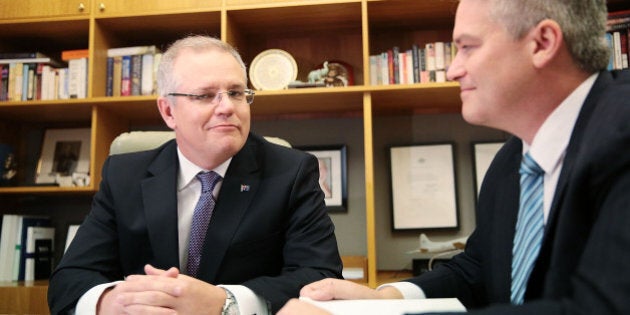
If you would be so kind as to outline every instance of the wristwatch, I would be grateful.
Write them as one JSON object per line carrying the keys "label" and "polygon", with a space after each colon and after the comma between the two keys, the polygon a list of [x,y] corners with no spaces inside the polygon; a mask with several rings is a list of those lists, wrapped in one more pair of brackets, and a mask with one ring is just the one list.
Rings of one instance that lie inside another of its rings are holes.
{"label": "wristwatch", "polygon": [[221,315],[240,315],[237,302],[233,294],[228,290],[224,288],[225,291],[227,296],[222,311]]}

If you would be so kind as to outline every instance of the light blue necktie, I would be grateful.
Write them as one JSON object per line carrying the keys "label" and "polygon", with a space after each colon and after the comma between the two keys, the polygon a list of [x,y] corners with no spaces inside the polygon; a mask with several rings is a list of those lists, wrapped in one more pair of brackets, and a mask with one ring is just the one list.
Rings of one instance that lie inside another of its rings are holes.
{"label": "light blue necktie", "polygon": [[518,305],[523,303],[528,280],[533,269],[534,263],[540,251],[544,230],[543,195],[543,180],[544,172],[527,152],[523,157],[520,170],[521,177],[520,182],[521,191],[519,209],[513,246],[512,271],[511,302]]}
{"label": "light blue necktie", "polygon": [[194,278],[197,274],[200,262],[202,250],[209,222],[215,205],[215,201],[212,194],[215,186],[221,176],[211,170],[210,172],[201,172],[195,176],[201,181],[201,194],[198,202],[194,210],[191,226],[188,253],[187,273]]}

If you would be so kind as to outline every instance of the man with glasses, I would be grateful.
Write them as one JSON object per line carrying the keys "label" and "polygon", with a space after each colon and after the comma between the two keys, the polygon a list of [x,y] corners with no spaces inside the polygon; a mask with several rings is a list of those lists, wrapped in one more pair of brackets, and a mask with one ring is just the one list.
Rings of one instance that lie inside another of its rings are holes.
{"label": "man with glasses", "polygon": [[[204,36],[191,36],[175,42],[164,54],[158,72],[158,109],[167,126],[175,131],[175,139],[154,150],[110,156],[103,166],[102,179],[91,210],[50,280],[49,303],[53,314],[74,312],[78,314],[164,313],[193,314],[264,314],[277,311],[290,297],[297,297],[301,286],[328,277],[340,278],[342,269],[332,222],[326,212],[323,195],[318,183],[318,163],[314,156],[270,143],[250,131],[250,106],[255,94],[247,88],[246,68],[238,53],[223,41]],[[206,182],[204,174],[212,178]]]}

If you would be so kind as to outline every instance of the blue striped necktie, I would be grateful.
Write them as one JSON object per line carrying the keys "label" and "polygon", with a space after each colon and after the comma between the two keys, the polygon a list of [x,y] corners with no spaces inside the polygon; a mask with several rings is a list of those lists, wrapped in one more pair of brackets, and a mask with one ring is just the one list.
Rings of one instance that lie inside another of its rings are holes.
{"label": "blue striped necktie", "polygon": [[539,253],[544,232],[543,193],[543,180],[544,172],[527,152],[523,157],[520,170],[520,185],[521,189],[519,209],[513,246],[512,271],[511,302],[518,305],[523,303],[528,280],[533,269],[534,263]]}
{"label": "blue striped necktie", "polygon": [[215,201],[213,197],[212,193],[216,184],[219,180],[221,176],[211,170],[210,172],[200,172],[196,176],[201,183],[201,194],[198,202],[194,210],[191,226],[188,254],[187,273],[194,278],[197,274],[200,262],[202,250],[209,222],[215,205]]}

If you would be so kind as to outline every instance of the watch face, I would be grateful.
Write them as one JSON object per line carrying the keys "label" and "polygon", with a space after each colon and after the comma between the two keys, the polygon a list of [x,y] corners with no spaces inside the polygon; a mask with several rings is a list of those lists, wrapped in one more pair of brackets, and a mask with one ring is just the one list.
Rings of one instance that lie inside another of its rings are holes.
{"label": "watch face", "polygon": [[224,306],[223,305],[222,315],[240,315],[239,312],[238,306],[236,300],[234,296],[229,290],[225,290],[227,295]]}
{"label": "watch face", "polygon": [[235,300],[230,300],[229,304],[227,306],[224,310],[222,315],[239,315],[239,313],[237,305],[234,301]]}

